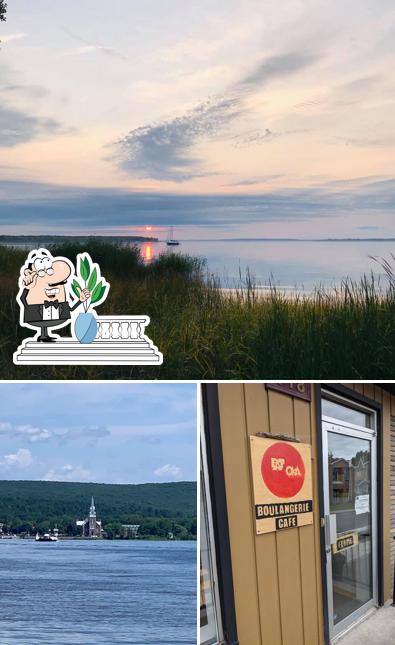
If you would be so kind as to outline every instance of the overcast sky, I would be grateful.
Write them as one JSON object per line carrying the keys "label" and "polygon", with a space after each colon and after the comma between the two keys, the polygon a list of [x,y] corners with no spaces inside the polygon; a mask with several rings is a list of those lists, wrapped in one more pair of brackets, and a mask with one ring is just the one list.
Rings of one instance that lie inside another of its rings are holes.
{"label": "overcast sky", "polygon": [[245,235],[326,235],[393,236],[394,196],[394,88],[395,10],[393,0],[202,0],[193,3],[180,0],[69,0],[11,0],[6,22],[0,25],[0,222],[2,232],[63,232],[134,233],[151,224],[157,232],[175,223],[186,237],[209,232],[210,236]]}
{"label": "overcast sky", "polygon": [[0,383],[0,479],[11,479],[119,483],[133,483],[196,480],[196,386],[192,384],[170,384],[70,383]]}

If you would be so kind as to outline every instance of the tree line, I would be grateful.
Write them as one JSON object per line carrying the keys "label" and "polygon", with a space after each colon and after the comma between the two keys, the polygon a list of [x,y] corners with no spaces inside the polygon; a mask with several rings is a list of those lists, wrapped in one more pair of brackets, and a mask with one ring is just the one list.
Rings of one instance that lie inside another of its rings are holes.
{"label": "tree line", "polygon": [[85,519],[88,515],[92,494],[95,499],[97,518],[102,521],[102,526],[108,538],[115,538],[122,535],[122,524],[140,524],[139,535],[146,538],[163,538],[172,533],[175,539],[196,539],[196,482],[183,482],[160,484],[127,485],[29,481],[0,481],[0,521],[3,525],[3,533],[9,532],[18,534],[48,531],[56,525],[61,533],[68,536],[77,536],[80,532],[75,521]]}

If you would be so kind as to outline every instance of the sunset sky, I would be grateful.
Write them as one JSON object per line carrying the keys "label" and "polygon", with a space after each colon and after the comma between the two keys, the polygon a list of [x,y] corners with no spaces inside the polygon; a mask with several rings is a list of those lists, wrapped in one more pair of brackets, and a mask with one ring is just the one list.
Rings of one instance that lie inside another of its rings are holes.
{"label": "sunset sky", "polygon": [[201,0],[195,3],[178,0],[116,0],[112,3],[102,0],[11,0],[6,23],[0,23],[0,233],[139,233],[150,224],[154,235],[173,223],[184,237],[281,236],[394,236],[395,177],[394,75],[395,11],[393,0]]}

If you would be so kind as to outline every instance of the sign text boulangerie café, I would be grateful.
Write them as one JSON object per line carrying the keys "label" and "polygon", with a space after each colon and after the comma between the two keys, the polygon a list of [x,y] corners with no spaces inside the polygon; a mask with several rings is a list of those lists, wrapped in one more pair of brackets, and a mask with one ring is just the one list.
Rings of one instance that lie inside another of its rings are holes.
{"label": "sign text boulangerie caf\u00e9", "polygon": [[261,534],[289,528],[293,528],[313,523],[312,487],[311,466],[311,448],[310,444],[295,443],[273,439],[251,436],[250,441],[256,525],[256,533]]}

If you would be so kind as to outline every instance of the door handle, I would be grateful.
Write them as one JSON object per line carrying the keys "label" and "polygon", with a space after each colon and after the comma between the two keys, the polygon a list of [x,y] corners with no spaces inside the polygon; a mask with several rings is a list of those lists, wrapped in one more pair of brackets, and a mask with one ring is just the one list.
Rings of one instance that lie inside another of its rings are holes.
{"label": "door handle", "polygon": [[328,553],[328,546],[330,551],[330,538],[329,519],[329,515],[326,514],[325,517],[325,534],[326,550]]}

